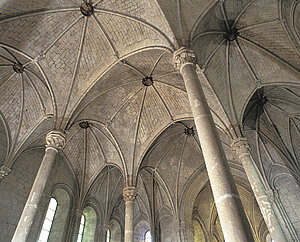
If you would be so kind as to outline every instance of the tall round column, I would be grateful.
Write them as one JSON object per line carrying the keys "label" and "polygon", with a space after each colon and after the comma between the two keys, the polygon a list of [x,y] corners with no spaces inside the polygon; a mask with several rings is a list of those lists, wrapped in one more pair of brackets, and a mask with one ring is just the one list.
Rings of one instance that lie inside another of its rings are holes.
{"label": "tall round column", "polygon": [[238,138],[233,141],[231,146],[237,154],[243,166],[251,186],[255,196],[258,204],[267,226],[271,237],[274,242],[283,242],[287,240],[279,223],[273,209],[270,201],[260,177],[256,168],[254,162],[250,153],[250,149],[247,138]]}
{"label": "tall round column", "polygon": [[217,210],[225,240],[228,242],[240,242],[253,241],[250,227],[242,206],[241,201],[231,174],[229,168],[222,145],[213,120],[206,100],[198,77],[196,71],[196,58],[193,51],[183,47],[174,53],[173,61],[176,68],[179,70],[183,77],[195,123],[205,162]]}
{"label": "tall round column", "polygon": [[29,195],[21,216],[16,229],[13,237],[12,242],[26,242],[38,208],[39,202],[41,198],[48,178],[53,164],[57,153],[64,146],[65,142],[65,136],[62,132],[56,131],[51,131],[46,138],[46,145],[45,154],[42,161],[34,182]]}
{"label": "tall round column", "polygon": [[124,242],[133,242],[134,240],[134,203],[136,196],[136,188],[134,187],[125,187],[123,190],[123,196],[125,203],[125,227],[124,231],[125,233],[124,238]]}

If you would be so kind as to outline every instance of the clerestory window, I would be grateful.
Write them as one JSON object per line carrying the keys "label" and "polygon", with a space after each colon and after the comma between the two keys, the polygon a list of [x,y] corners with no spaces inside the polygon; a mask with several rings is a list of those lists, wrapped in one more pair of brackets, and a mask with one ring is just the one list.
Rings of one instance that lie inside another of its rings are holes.
{"label": "clerestory window", "polygon": [[51,198],[49,204],[44,222],[42,228],[38,241],[39,242],[47,242],[48,240],[51,229],[53,222],[55,214],[57,207],[57,202],[55,198]]}

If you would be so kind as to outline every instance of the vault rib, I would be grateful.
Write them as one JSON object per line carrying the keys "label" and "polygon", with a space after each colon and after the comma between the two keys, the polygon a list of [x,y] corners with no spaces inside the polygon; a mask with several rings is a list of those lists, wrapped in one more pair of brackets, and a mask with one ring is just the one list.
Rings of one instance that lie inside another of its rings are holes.
{"label": "vault rib", "polygon": [[182,135],[178,138],[172,142],[163,154],[159,160],[155,167],[155,170],[159,169],[158,168],[158,167],[164,158],[174,145],[183,137],[184,133],[182,131]]}
{"label": "vault rib", "polygon": [[173,50],[175,50],[175,48],[172,42],[160,29],[153,25],[143,20],[123,13],[117,12],[111,10],[100,8],[94,9],[95,12],[99,12],[113,15],[124,18],[130,20],[131,20],[140,24],[146,27],[151,29],[155,32],[160,35],[166,40]]}
{"label": "vault rib", "polygon": [[[299,169],[296,169],[296,171],[300,169],[300,166],[297,161],[299,160],[296,158],[294,144],[292,143],[292,139],[291,142],[292,149],[294,153],[295,158],[294,160],[295,166]],[[294,119],[292,117],[291,121],[292,119],[292,122],[299,134],[300,136],[300,130]]]}
{"label": "vault rib", "polygon": [[[259,168],[258,171],[259,173],[261,173],[263,179],[262,180],[263,183],[267,189],[268,190],[270,190],[271,189],[269,184],[269,180],[266,176],[266,172],[262,162],[261,152],[260,145],[260,139],[262,143],[263,141],[261,140],[259,128],[259,123],[260,117],[258,116],[259,114],[259,107],[257,106],[256,110],[257,114],[256,125],[255,136],[256,134],[256,145],[258,160],[259,160],[260,172],[259,172]],[[273,166],[273,162],[271,159],[271,166]]]}
{"label": "vault rib", "polygon": [[258,78],[250,64],[247,59],[239,44],[237,40],[234,40],[234,42],[237,47],[238,51],[240,54],[242,58],[247,66],[248,69],[255,81],[256,83],[258,80]]}
{"label": "vault rib", "polygon": [[92,5],[95,7],[101,2],[104,0],[98,0]]}
{"label": "vault rib", "polygon": [[4,80],[4,82],[0,87],[0,89],[8,83],[9,83],[12,78],[18,73],[14,72],[13,72],[5,82]]}
{"label": "vault rib", "polygon": [[[284,152],[280,152],[286,157],[289,162],[290,160],[290,162],[294,169],[295,167],[295,166],[293,158],[286,146],[286,145],[282,139],[272,120],[267,111],[263,106],[262,108],[264,113],[269,121],[274,132],[279,141],[282,146]],[[266,137],[268,136],[266,135],[265,135]],[[277,148],[277,145],[276,146]]]}
{"label": "vault rib", "polygon": [[2,57],[8,60],[11,62],[16,63],[20,63],[20,62],[16,56],[12,54],[12,52],[8,49],[6,47],[2,46],[2,47],[5,51],[9,53],[9,54],[15,61],[15,62],[10,60],[7,58],[5,58],[3,55]]}
{"label": "vault rib", "polygon": [[175,211],[177,216],[179,216],[178,212],[179,200],[178,202],[179,198],[179,183],[181,167],[183,162],[183,158],[184,150],[186,146],[188,135],[186,135],[184,139],[183,145],[180,153],[179,163],[177,169],[178,167],[177,172],[176,182],[176,186],[175,190],[176,188],[175,195],[176,193],[175,202],[176,206],[175,209],[176,209]]}
{"label": "vault rib", "polygon": [[[278,9],[279,15],[279,17],[281,25],[289,40],[289,41],[291,44],[294,50],[300,58],[300,53],[296,45],[296,44],[293,39],[290,32],[287,27],[282,15],[282,4],[281,0],[280,0],[279,7],[279,11]],[[295,13],[295,8],[293,12],[292,10],[291,12],[292,14],[291,18],[294,24],[294,16],[293,16]],[[296,8],[294,6],[291,7],[294,8],[292,7]],[[294,5],[294,3],[292,4]]]}
{"label": "vault rib", "polygon": [[62,31],[54,41],[43,51],[42,50],[43,55],[46,55],[49,50],[54,46],[56,42],[60,40],[73,26],[75,26],[76,23],[84,17],[82,16],[78,17],[80,18],[75,19],[75,21],[70,24],[66,29]]}
{"label": "vault rib", "polygon": [[[17,63],[8,58],[2,55],[0,55],[0,57],[12,63],[11,65]],[[6,48],[1,47],[4,49]]]}
{"label": "vault rib", "polygon": [[246,5],[240,12],[236,18],[231,28],[234,28],[241,17],[245,12],[251,5],[255,0],[250,0]]}
{"label": "vault rib", "polygon": [[221,127],[217,124],[214,122],[216,126],[217,125],[220,129],[220,130],[224,132],[225,133],[227,132],[223,129],[225,128],[225,130],[227,126],[221,118],[213,109],[209,108],[211,112],[213,114],[212,117],[214,114],[216,118],[222,123],[223,127]]}
{"label": "vault rib", "polygon": [[108,166],[107,169],[107,173],[106,178],[107,176],[106,191],[106,196],[105,211],[107,215],[108,213],[109,206],[108,208],[109,200],[109,195],[110,179],[110,170]]}
{"label": "vault rib", "polygon": [[163,105],[168,113],[172,122],[174,121],[174,119],[170,111],[165,102],[158,91],[154,85],[152,85],[152,86],[155,91],[155,92],[161,101]]}
{"label": "vault rib", "polygon": [[46,114],[46,108],[43,101],[41,96],[36,87],[36,86],[29,76],[28,73],[27,74],[25,69],[24,73],[28,80],[28,82],[33,89],[40,102],[41,108],[44,113],[45,116]]}
{"label": "vault rib", "polygon": [[94,20],[95,20],[101,32],[104,36],[107,42],[112,50],[114,54],[117,58],[118,60],[119,58],[119,57],[118,53],[115,48],[112,42],[107,33],[104,29],[102,25],[95,15],[92,15]]}
{"label": "vault rib", "polygon": [[34,76],[45,86],[49,93],[51,98],[51,103],[53,108],[54,116],[54,127],[56,126],[57,118],[57,111],[56,102],[52,87],[49,82],[47,78],[42,69],[38,63],[36,63],[36,64],[42,75],[46,83],[44,83],[42,79],[28,69],[24,70]]}
{"label": "vault rib", "polygon": [[268,50],[256,43],[240,35],[237,38],[256,48],[265,53],[276,60],[283,64],[291,70],[297,73],[298,75],[300,71],[295,67],[288,62],[283,59],[272,52]]}
{"label": "vault rib", "polygon": [[132,174],[134,174],[134,166],[136,151],[136,147],[138,134],[140,123],[141,118],[144,105],[145,99],[147,92],[147,87],[145,87],[145,89],[142,100],[140,105],[140,109],[138,113],[136,126],[135,130],[134,141],[134,145],[132,161]]}
{"label": "vault rib", "polygon": [[25,97],[24,82],[23,76],[21,73],[21,107],[19,115],[20,115],[19,118],[16,133],[15,137],[12,141],[11,151],[9,155],[8,160],[10,160],[12,158],[14,149],[16,145],[16,143],[18,139],[22,124],[23,120],[24,106],[25,101]]}
{"label": "vault rib", "polygon": [[229,107],[231,114],[231,119],[232,117],[237,124],[237,119],[235,110],[233,102],[232,92],[232,88],[230,75],[229,60],[229,55],[230,43],[231,42],[227,41],[226,52],[226,58],[225,62],[226,68],[226,73],[227,87],[228,97]]}
{"label": "vault rib", "polygon": [[67,8],[49,9],[39,9],[39,10],[22,13],[15,16],[8,16],[1,19],[0,20],[0,24],[7,22],[16,20],[27,17],[35,16],[45,14],[56,13],[61,12],[76,11],[80,11],[80,10],[77,6],[76,8],[72,7],[71,8]]}
{"label": "vault rib", "polygon": [[[122,176],[120,176],[115,185],[113,189],[111,198],[113,198],[110,200],[113,200],[115,194],[117,189],[119,186],[119,184],[122,178]],[[113,205],[110,209],[109,213],[108,213],[109,215],[112,211],[113,209]]]}
{"label": "vault rib", "polygon": [[197,145],[197,146],[199,149],[202,154],[202,149],[200,144],[197,140],[195,136],[192,136]]}
{"label": "vault rib", "polygon": [[239,33],[240,32],[254,28],[269,24],[279,23],[279,20],[277,19],[273,20],[268,21],[255,24],[239,29]]}
{"label": "vault rib", "polygon": [[176,71],[169,71],[171,72],[167,72],[163,74],[156,76],[154,77],[153,75],[153,79],[158,79],[168,76],[176,74],[178,74],[178,72]]}
{"label": "vault rib", "polygon": [[85,181],[86,171],[87,154],[87,129],[83,129],[83,140],[84,138],[83,153],[84,156],[83,165],[82,177],[80,193],[79,197],[79,201],[82,206],[83,202],[84,188]]}
{"label": "vault rib", "polygon": [[219,49],[223,44],[226,40],[224,38],[218,45],[211,53],[208,57],[204,64],[204,68],[206,67],[212,58]]}
{"label": "vault rib", "polygon": [[222,0],[218,3],[221,3],[219,4],[222,15],[226,25],[228,31],[230,28],[230,24],[229,26],[228,20],[224,6],[224,1]]}
{"label": "vault rib", "polygon": [[[275,104],[271,102],[269,102],[267,103],[274,107],[280,111],[285,115],[287,115],[287,113],[285,111]],[[272,98],[270,99],[269,97],[268,100],[272,100]]]}
{"label": "vault rib", "polygon": [[146,74],[145,74],[137,68],[129,63],[125,60],[121,60],[122,65],[123,64],[130,69],[131,69],[142,76],[142,77],[146,77]]}
{"label": "vault rib", "polygon": [[180,88],[176,86],[165,82],[160,80],[156,80],[155,78],[155,82],[158,82],[164,85],[175,88],[176,89],[177,89],[186,93],[186,90]]}
{"label": "vault rib", "polygon": [[124,102],[123,103],[111,117],[108,123],[107,122],[108,127],[113,121],[113,120],[122,109],[123,108],[124,108],[135,95],[139,93],[140,90],[142,90],[143,86],[139,88],[133,93],[133,94],[129,96],[127,100]]}
{"label": "vault rib", "polygon": [[282,89],[292,94],[296,97],[298,97],[296,98],[300,100],[300,96],[289,89],[285,87],[282,88]]}
{"label": "vault rib", "polygon": [[95,127],[93,126],[91,127],[90,128],[91,134],[92,134],[97,143],[98,147],[99,151],[100,150],[105,161],[107,161],[107,159],[105,155],[104,150],[100,142],[99,141],[98,137],[97,137],[92,129],[92,127]]}
{"label": "vault rib", "polygon": [[[116,139],[113,135],[111,131],[110,131],[108,127],[105,127],[106,130],[109,134],[113,140],[114,143],[111,142],[113,145],[117,150],[123,165],[124,173],[126,176],[128,173],[128,168],[127,168],[124,156],[119,144]],[[108,140],[108,138],[99,128],[98,131],[102,133],[102,134],[106,136]]]}
{"label": "vault rib", "polygon": [[282,88],[281,86],[277,86],[273,87],[266,91],[264,89],[263,97],[265,97],[270,93],[277,89]]}
{"label": "vault rib", "polygon": [[295,15],[297,4],[297,0],[294,0],[292,5],[291,16],[292,14],[291,18],[292,22],[292,27],[295,33],[297,38],[298,38],[299,41],[300,39],[300,37],[299,32],[296,27],[295,20]]}
{"label": "vault rib", "polygon": [[287,126],[288,130],[287,134],[288,132],[288,140],[292,149],[292,155],[295,161],[297,161],[296,155],[294,147],[292,140],[291,127],[293,121],[294,126],[296,126],[296,128],[299,134],[300,134],[300,131],[294,121],[294,120],[289,117],[288,120],[288,124]]}
{"label": "vault rib", "polygon": [[60,125],[60,129],[62,129],[63,121],[63,120],[65,117],[66,113],[71,97],[73,88],[77,74],[80,60],[82,55],[84,40],[86,32],[88,18],[86,16],[84,21],[82,33],[80,43],[78,50],[78,53],[74,69],[72,79],[71,85],[68,93],[68,97],[66,103],[62,116],[62,120]]}
{"label": "vault rib", "polygon": [[152,68],[151,69],[151,70],[148,76],[151,77],[152,76],[155,69],[162,58],[166,53],[167,52],[163,52],[156,61]]}
{"label": "vault rib", "polygon": [[183,36],[183,26],[182,19],[182,15],[181,11],[182,11],[181,7],[180,0],[177,0],[176,3],[177,7],[177,11],[179,26],[178,24],[179,28],[180,38],[184,37]]}
{"label": "vault rib", "polygon": [[4,164],[7,162],[8,156],[10,152],[10,148],[11,148],[10,146],[12,137],[11,136],[10,130],[6,120],[3,114],[0,109],[0,119],[2,122],[5,130],[7,146],[6,149],[6,154]]}
{"label": "vault rib", "polygon": [[43,121],[50,117],[51,116],[45,116],[41,118],[30,131],[31,132],[27,132],[16,147],[12,157],[14,158],[10,160],[11,167],[15,161],[22,152],[26,150],[26,151],[28,150],[27,147],[31,146],[29,145],[23,148],[23,150],[21,150],[21,148],[27,140],[35,131]]}
{"label": "vault rib", "polygon": [[[171,193],[165,181],[158,171],[156,171],[156,176],[160,179],[157,179],[157,181],[159,184],[163,184],[161,186],[165,192],[169,200],[171,207],[171,212],[175,213],[174,212],[176,211],[175,207],[174,202],[172,199]],[[168,208],[167,205],[166,207]],[[175,215],[174,213],[173,215]]]}
{"label": "vault rib", "polygon": [[199,38],[207,35],[218,34],[225,34],[225,32],[221,31],[208,31],[206,32],[198,33],[197,35],[192,38],[192,43],[193,43],[199,39]]}
{"label": "vault rib", "polygon": [[177,132],[167,136],[163,139],[157,143],[149,149],[149,152],[153,150],[154,150],[155,146],[156,147],[166,139],[181,133],[183,133],[182,130],[181,132]]}
{"label": "vault rib", "polygon": [[93,98],[81,108],[79,110],[77,115],[73,118],[72,117],[72,122],[69,122],[68,128],[67,126],[68,130],[72,124],[69,124],[71,123],[82,113],[85,108],[95,100],[101,96],[114,89],[127,85],[137,82],[140,82],[140,80],[134,80],[136,81],[132,81],[116,86],[112,87],[100,93]]}

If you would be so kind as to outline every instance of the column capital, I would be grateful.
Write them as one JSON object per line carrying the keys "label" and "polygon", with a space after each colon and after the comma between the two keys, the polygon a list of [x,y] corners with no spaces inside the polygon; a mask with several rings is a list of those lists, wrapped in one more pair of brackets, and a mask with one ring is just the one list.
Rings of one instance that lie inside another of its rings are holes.
{"label": "column capital", "polygon": [[135,200],[136,196],[136,188],[131,186],[127,187],[126,186],[123,190],[123,198],[125,202],[130,201],[134,202],[133,201]]}
{"label": "column capital", "polygon": [[183,47],[174,52],[173,57],[173,64],[176,69],[180,72],[181,72],[181,68],[186,64],[191,64],[196,65],[197,63],[197,59],[194,51],[185,47]]}
{"label": "column capital", "polygon": [[235,139],[234,139],[231,144],[231,147],[238,155],[249,154],[250,150],[250,145],[249,147],[248,139],[244,137],[240,137]]}
{"label": "column capital", "polygon": [[6,176],[10,173],[11,169],[3,165],[0,167],[0,181]]}
{"label": "column capital", "polygon": [[51,131],[47,134],[46,139],[46,147],[48,148],[52,148],[58,151],[62,148],[64,147],[65,143],[66,137],[65,133],[64,133],[60,131]]}

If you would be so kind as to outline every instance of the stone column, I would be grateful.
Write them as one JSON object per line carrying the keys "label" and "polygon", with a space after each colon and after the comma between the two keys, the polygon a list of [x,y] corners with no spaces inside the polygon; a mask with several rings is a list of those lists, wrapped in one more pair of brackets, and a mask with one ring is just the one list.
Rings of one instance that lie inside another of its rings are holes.
{"label": "stone column", "polygon": [[240,242],[253,241],[250,226],[245,214],[232,176],[225,155],[224,151],[213,120],[198,77],[196,71],[196,58],[193,51],[183,47],[174,53],[173,62],[175,66],[183,76],[196,127],[202,150],[214,198],[224,237],[226,242]]}
{"label": "stone column", "polygon": [[46,141],[46,145],[45,154],[42,161],[34,182],[29,195],[21,216],[16,229],[13,237],[12,242],[26,242],[38,208],[39,202],[41,198],[48,178],[57,153],[64,146],[65,142],[65,136],[62,132],[56,131],[52,131],[47,134]]}
{"label": "stone column", "polygon": [[237,138],[233,140],[233,141],[231,146],[238,156],[243,166],[251,186],[267,226],[271,237],[274,242],[282,242],[287,241],[284,234],[279,222],[273,209],[272,204],[268,196],[264,186],[262,182],[258,172],[254,164],[254,162],[250,153],[250,149],[247,138]]}
{"label": "stone column", "polygon": [[124,242],[133,242],[134,240],[134,203],[136,196],[136,189],[137,188],[133,187],[128,186],[130,187],[125,187],[123,190],[123,196],[125,203],[125,226],[124,231],[125,233],[124,238]]}

